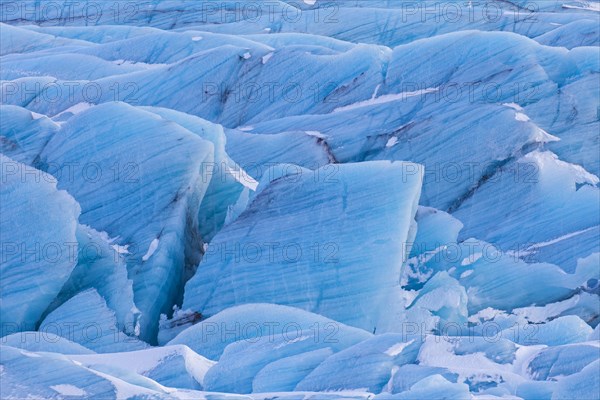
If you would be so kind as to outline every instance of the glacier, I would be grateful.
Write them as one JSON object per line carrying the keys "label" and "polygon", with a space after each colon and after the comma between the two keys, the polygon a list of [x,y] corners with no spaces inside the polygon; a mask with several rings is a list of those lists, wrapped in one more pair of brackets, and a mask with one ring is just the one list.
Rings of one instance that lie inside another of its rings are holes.
{"label": "glacier", "polygon": [[[344,323],[371,331],[384,324],[387,318],[378,313],[384,304],[388,305],[388,312],[397,313],[398,293],[397,280],[405,254],[405,245],[411,237],[421,184],[422,171],[416,164],[374,162],[326,167],[311,172],[286,168],[290,174],[274,179],[269,185],[258,191],[248,208],[218,234],[210,244],[198,269],[205,273],[196,275],[186,284],[183,308],[197,310],[210,315],[229,307],[242,303],[262,303],[271,301],[277,304],[290,305],[320,314]],[[372,195],[386,199],[375,207],[364,200]],[[348,228],[352,223],[361,226],[362,234],[358,235]],[[311,216],[312,200],[321,204],[317,212]],[[388,188],[384,183],[385,179],[397,182],[394,188]],[[288,278],[296,283],[286,290]],[[383,223],[391,217],[395,224]],[[270,214],[260,213],[268,207]]]}
{"label": "glacier", "polygon": [[359,400],[600,399],[600,3],[596,0],[399,1],[395,0],[113,0],[0,1],[0,397],[59,399]]}
{"label": "glacier", "polygon": [[[57,295],[75,267],[78,244],[76,237],[80,206],[68,192],[58,189],[56,179],[52,176],[16,161],[4,155],[0,155],[0,164],[2,171],[2,208],[14,212],[15,216],[11,218],[2,218],[1,224],[2,240],[2,300],[1,304],[3,330],[4,334],[12,329],[17,330],[35,330],[36,324]],[[31,221],[44,221],[34,230],[29,229]],[[27,302],[22,296],[27,292]]]}

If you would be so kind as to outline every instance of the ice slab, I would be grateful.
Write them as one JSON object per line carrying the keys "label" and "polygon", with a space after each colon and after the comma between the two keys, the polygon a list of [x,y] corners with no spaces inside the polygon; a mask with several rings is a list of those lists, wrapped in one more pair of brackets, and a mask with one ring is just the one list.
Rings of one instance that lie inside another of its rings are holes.
{"label": "ice slab", "polygon": [[0,343],[4,346],[8,346],[32,352],[48,352],[66,354],[95,354],[95,352],[77,343],[71,341],[63,337],[50,332],[36,331],[25,331],[4,336],[0,339]]}
{"label": "ice slab", "polygon": [[44,115],[40,115],[23,108],[7,105],[0,105],[0,152],[16,161],[29,165],[34,163],[46,144],[59,128],[59,125],[54,122]]}
{"label": "ice slab", "polygon": [[109,309],[104,298],[101,297],[95,289],[88,289],[78,294],[47,315],[40,325],[39,330],[43,332],[49,332],[63,337],[69,340],[80,344],[96,352],[102,353],[143,349],[149,347],[146,343],[133,336],[125,335],[118,326],[114,311]]}
{"label": "ice slab", "polygon": [[392,378],[394,367],[416,361],[421,342],[419,337],[410,338],[404,334],[384,334],[379,335],[348,348],[328,358],[316,368],[296,386],[296,390],[307,391],[335,391],[345,389],[365,390],[371,393],[380,393]]}
{"label": "ice slab", "polygon": [[165,120],[156,115],[122,103],[107,103],[87,110],[71,118],[46,146],[41,156],[41,163],[58,176],[59,187],[68,190],[82,205],[81,222],[107,234],[116,240],[112,243],[128,250],[126,257],[128,274],[132,277],[135,303],[142,313],[140,321],[142,338],[151,341],[155,340],[159,315],[168,312],[177,300],[179,288],[185,281],[186,269],[193,271],[201,250],[201,240],[196,233],[198,208],[208,185],[202,181],[201,166],[203,162],[214,162],[214,145],[172,122]]}
{"label": "ice slab", "polygon": [[314,327],[318,332],[325,330],[324,335],[319,341],[337,335],[338,330],[341,336],[349,336],[358,341],[368,339],[371,334],[360,329],[347,326],[317,314],[310,313],[300,309],[274,304],[246,304],[229,308],[185,330],[167,344],[172,345],[181,344],[189,346],[195,352],[212,360],[219,360],[227,346],[238,341],[243,341],[251,343],[264,336],[282,338],[285,329],[290,329],[290,335],[294,335],[296,327],[301,331],[307,331]]}
{"label": "ice slab", "polygon": [[0,241],[2,248],[0,295],[0,312],[3,329],[2,335],[19,331],[34,330],[46,309],[58,294],[76,265],[78,244],[76,237],[80,207],[70,194],[63,190],[58,190],[55,178],[50,175],[0,154],[1,179],[0,198],[2,209],[0,220]]}
{"label": "ice slab", "polygon": [[[383,162],[331,165],[312,172],[288,175],[274,181],[257,195],[248,208],[232,223],[224,228],[211,243],[195,275],[186,285],[183,307],[210,316],[235,304],[269,302],[293,306],[324,315],[343,323],[373,331],[398,304],[400,271],[407,252],[406,243],[412,236],[422,176],[418,164]],[[355,226],[361,226],[361,236],[356,236]]]}
{"label": "ice slab", "polygon": [[153,380],[164,386],[184,389],[201,390],[206,373],[215,363],[196,354],[186,346],[178,346],[170,346],[127,352],[91,355],[91,356],[84,355],[70,356],[72,360],[90,368],[96,368],[102,364],[107,368],[115,367],[130,371]]}

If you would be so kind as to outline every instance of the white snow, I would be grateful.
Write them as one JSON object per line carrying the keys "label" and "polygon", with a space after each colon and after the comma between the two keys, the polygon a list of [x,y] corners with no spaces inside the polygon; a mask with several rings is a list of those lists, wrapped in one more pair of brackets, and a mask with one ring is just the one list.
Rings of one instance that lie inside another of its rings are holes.
{"label": "white snow", "polygon": [[[118,254],[130,254],[129,249],[130,244],[124,245],[120,245],[114,242],[119,241],[120,237],[121,236],[119,236],[112,238],[109,236],[107,232],[101,231],[102,232],[98,232],[99,236],[109,244],[110,244],[114,251]],[[94,229],[92,228],[86,225],[85,225],[88,229]],[[88,237],[92,238],[91,237],[91,236],[88,232]]]}
{"label": "white snow", "polygon": [[32,119],[34,120],[38,120],[44,118],[48,118],[48,122],[49,121],[54,125],[57,127],[61,127],[61,123],[54,121],[46,116],[46,115],[30,111]]}
{"label": "white snow", "polygon": [[390,347],[389,349],[385,351],[385,354],[394,357],[398,355],[408,346],[414,342],[414,339],[407,342],[398,343]]}
{"label": "white snow", "polygon": [[513,313],[518,316],[525,318],[530,322],[535,323],[544,323],[558,316],[562,313],[577,305],[581,296],[576,295],[566,300],[537,307],[535,306],[514,309]]}
{"label": "white snow", "polygon": [[33,120],[36,120],[46,117],[45,115],[33,112],[34,111],[30,111],[31,115]]}
{"label": "white snow", "polygon": [[[515,120],[522,122],[532,122],[529,116],[528,116],[523,112],[523,108],[519,105],[515,103],[504,103],[503,105],[508,107],[516,111],[515,116]],[[556,137],[557,136],[552,135],[536,125],[537,129],[537,135],[533,138],[540,142],[546,142],[544,143],[551,142],[560,141],[560,138]]]}
{"label": "white snow", "polygon": [[513,109],[517,111],[523,111],[523,108],[519,105],[513,102],[509,103],[504,103],[503,105]]}
{"label": "white snow", "polygon": [[57,385],[51,386],[49,387],[54,390],[60,394],[66,396],[86,396],[87,392],[84,390],[80,388],[73,385],[67,384],[61,384]]}
{"label": "white snow", "polygon": [[535,150],[529,153],[523,157],[523,160],[528,161],[536,162],[539,166],[541,170],[545,169],[545,165],[555,164],[552,166],[548,166],[549,169],[555,166],[560,166],[564,168],[568,168],[578,184],[589,184],[594,186],[598,184],[600,180],[597,176],[587,171],[579,165],[565,162],[560,160],[557,155],[551,152]]}
{"label": "white snow", "polygon": [[428,251],[423,254],[418,256],[416,262],[425,263],[426,263],[439,253],[444,251],[447,250],[448,246],[444,245],[442,245],[431,251]]}
{"label": "white snow", "polygon": [[390,148],[397,144],[399,140],[398,139],[397,137],[391,137],[386,144],[386,147],[389,148]]}
{"label": "white snow", "polygon": [[272,57],[274,53],[272,52],[262,57],[262,64],[266,64]]}
{"label": "white snow", "polygon": [[236,128],[237,130],[245,132],[250,131],[251,131],[255,128],[252,126],[244,126]]}
{"label": "white snow", "polygon": [[137,61],[118,59],[120,60],[114,60],[113,63],[117,65],[133,65],[145,68],[146,69],[150,69],[167,66],[170,64],[159,63],[153,64]]}
{"label": "white snow", "polygon": [[30,352],[25,350],[21,350],[21,353],[25,356],[32,358],[41,358],[42,356],[33,352]]}
{"label": "white snow", "polygon": [[[427,336],[418,356],[419,363],[427,366],[444,367],[459,374],[459,380],[469,379],[474,382],[480,381],[486,381],[491,377],[496,381],[501,379],[510,384],[521,383],[525,379],[515,371],[518,361],[521,361],[518,354],[517,359],[514,364],[498,364],[489,359],[482,353],[476,353],[461,355],[456,355],[453,350],[454,346],[452,340],[440,339],[439,337]],[[521,365],[519,362],[518,366],[520,369]]]}
{"label": "white snow", "polygon": [[471,254],[469,257],[468,257],[462,260],[461,265],[461,266],[465,266],[470,265],[474,263],[480,259],[483,255],[483,253],[479,252]]}
{"label": "white snow", "polygon": [[519,112],[518,111],[515,115],[515,120],[522,122],[526,122],[530,121],[530,119],[526,114]]}
{"label": "white snow", "polygon": [[395,376],[399,370],[401,368],[397,366],[394,366],[392,369],[391,375],[389,380],[385,386],[385,388],[383,392],[391,393],[393,389],[394,384],[393,386]]}
{"label": "white snow", "polygon": [[598,228],[598,226],[594,226],[589,228],[569,233],[564,235],[547,241],[534,244],[530,246],[523,251],[519,252],[510,252],[506,254],[524,256],[529,255],[534,253],[541,248],[549,246],[571,238],[590,231]]}
{"label": "white snow", "polygon": [[252,57],[250,52],[245,52],[242,56],[243,59],[247,60],[251,58]]}
{"label": "white snow", "polygon": [[405,304],[405,307],[409,307],[414,301],[418,295],[420,293],[416,290],[410,290],[402,289],[401,296]]}
{"label": "white snow", "polygon": [[583,10],[596,11],[600,12],[600,3],[589,2],[584,4],[586,5],[584,6],[579,6],[575,5],[563,4],[562,7],[566,9],[579,9]]}
{"label": "white snow", "polygon": [[192,41],[197,42],[203,39],[202,36],[194,36],[193,38],[192,36]]}
{"label": "white snow", "polygon": [[74,115],[78,114],[89,109],[90,108],[94,106],[94,104],[89,103],[85,102],[81,102],[79,103],[74,105],[54,116],[57,117],[62,116],[62,115],[67,113],[71,113]]}
{"label": "white snow", "polygon": [[117,254],[129,254],[129,249],[128,251],[129,245],[126,245],[122,246],[117,244],[113,244],[111,247],[114,249]]}
{"label": "white snow", "polygon": [[260,183],[253,178],[247,173],[238,167],[238,171],[234,169],[229,166],[226,166],[226,171],[232,176],[240,183],[244,186],[251,190],[255,191]]}
{"label": "white snow", "polygon": [[561,139],[555,136],[550,134],[544,130],[536,126],[537,128],[536,136],[534,136],[534,139],[540,142],[547,143],[560,141]]}
{"label": "white snow", "polygon": [[399,100],[404,100],[408,98],[437,92],[440,89],[436,88],[428,88],[410,92],[404,92],[396,94],[391,94],[373,98],[364,101],[358,102],[337,108],[333,110],[334,113],[344,111],[351,110],[368,106],[375,105],[383,104]]}
{"label": "white snow", "polygon": [[463,278],[465,278],[471,275],[474,271],[475,270],[466,270],[468,271],[464,271],[460,276],[461,280]]}
{"label": "white snow", "polygon": [[507,312],[488,307],[472,315],[468,318],[469,322],[476,323],[480,321],[489,321],[495,319],[497,316],[506,315]]}
{"label": "white snow", "polygon": [[181,345],[158,347],[144,350],[122,353],[114,353],[83,355],[73,355],[68,357],[87,367],[104,364],[126,369],[139,374],[143,374],[154,369],[165,360],[174,356],[180,356],[184,358],[187,368],[192,374],[197,381],[202,382],[206,373],[214,364],[214,362],[196,354],[186,346]]}
{"label": "white snow", "polygon": [[314,5],[315,4],[317,0],[303,0],[305,4],[309,5],[310,6]]}
{"label": "white snow", "polygon": [[327,137],[320,132],[318,131],[305,131],[306,134],[310,136],[316,137],[322,139],[327,139]]}
{"label": "white snow", "polygon": [[522,376],[533,378],[530,374],[528,368],[530,363],[538,354],[542,349],[546,348],[546,345],[541,345],[523,346],[517,345],[517,349],[515,355],[516,359],[513,363],[513,370]]}
{"label": "white snow", "polygon": [[[116,399],[126,399],[138,396],[156,396],[157,393],[145,387],[135,385],[108,374],[88,367],[88,371],[109,381],[114,386],[116,393]],[[163,386],[148,379],[149,382],[153,382],[157,388],[161,390],[165,393],[173,392],[175,389],[168,388]]]}
{"label": "white snow", "polygon": [[155,238],[150,244],[148,249],[146,253],[142,258],[143,261],[147,261],[154,253],[157,249],[160,241],[159,240],[158,238]]}
{"label": "white snow", "polygon": [[373,99],[377,98],[377,96],[381,87],[381,84],[378,84],[375,89],[371,98]]}

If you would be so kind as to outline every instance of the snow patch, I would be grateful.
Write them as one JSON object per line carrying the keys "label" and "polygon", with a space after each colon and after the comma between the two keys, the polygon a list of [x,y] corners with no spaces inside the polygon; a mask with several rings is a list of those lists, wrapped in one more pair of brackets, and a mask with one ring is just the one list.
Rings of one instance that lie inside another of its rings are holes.
{"label": "snow patch", "polygon": [[358,102],[337,108],[333,110],[334,113],[344,111],[375,105],[385,104],[391,102],[399,100],[404,100],[412,97],[438,92],[440,88],[428,88],[410,92],[401,92],[403,93],[384,95],[379,97],[375,97],[364,101]]}
{"label": "snow patch", "polygon": [[465,266],[470,265],[474,263],[480,259],[483,255],[483,253],[479,252],[471,254],[469,257],[468,257],[462,260],[461,265],[461,266]]}
{"label": "snow patch", "polygon": [[534,244],[525,249],[524,252],[510,252],[510,255],[518,255],[522,257],[528,255],[532,254],[541,248],[549,246],[571,238],[598,228],[598,226],[594,226],[589,228],[569,233],[553,239],[547,241]]}
{"label": "snow patch", "polygon": [[272,57],[275,54],[272,52],[262,57],[262,63],[263,65],[267,63]]}
{"label": "snow patch", "polygon": [[114,249],[117,254],[130,254],[129,251],[129,245],[126,245],[122,246],[117,244],[113,244],[111,247]]}
{"label": "snow patch", "polygon": [[474,271],[475,270],[466,270],[468,271],[464,271],[460,276],[461,279],[465,278],[471,275]]}
{"label": "snow patch", "polygon": [[497,316],[506,315],[506,312],[489,307],[479,311],[473,315],[468,318],[469,322],[476,323],[480,321],[489,321],[495,319]]}
{"label": "snow patch", "polygon": [[158,238],[155,238],[150,244],[148,249],[146,253],[142,258],[142,261],[147,261],[154,253],[157,249],[160,241],[159,240]]}
{"label": "snow patch", "polygon": [[588,2],[590,3],[585,3],[585,5],[581,6],[565,4],[562,5],[562,8],[567,9],[576,9],[600,12],[600,3],[596,3]]}
{"label": "snow patch", "polygon": [[245,187],[251,190],[255,191],[260,183],[257,181],[244,171],[241,168],[237,171],[229,166],[227,166],[226,172],[232,176],[240,183]]}
{"label": "snow patch", "polygon": [[523,111],[523,108],[519,105],[516,103],[513,102],[509,103],[504,103],[503,106],[506,106],[513,109],[517,111]]}
{"label": "snow patch", "polygon": [[397,137],[391,137],[386,144],[386,148],[390,148],[397,144],[399,140],[398,139]]}
{"label": "snow patch", "polygon": [[576,295],[566,300],[537,307],[533,306],[514,309],[512,313],[532,323],[545,323],[558,316],[564,312],[576,306],[581,296]]}
{"label": "snow patch", "polygon": [[[87,367],[86,368],[88,371],[96,375],[109,381],[115,389],[117,399],[126,399],[138,396],[140,397],[145,396],[156,396],[156,392],[148,388],[134,385],[128,382],[103,372]],[[177,389],[168,388],[156,383],[156,386],[165,393],[171,393]]]}
{"label": "snow patch", "polygon": [[305,131],[305,132],[307,135],[321,139],[327,139],[327,137],[320,132],[318,131]]}
{"label": "snow patch", "polygon": [[37,120],[46,117],[45,115],[33,112],[34,111],[30,111],[32,119],[35,120]]}
{"label": "snow patch", "polygon": [[414,339],[407,342],[398,343],[392,346],[387,350],[384,353],[389,356],[394,357],[400,354],[407,346],[411,345],[414,341]]}
{"label": "snow patch", "polygon": [[139,61],[135,61],[119,59],[120,60],[114,60],[113,63],[117,65],[133,65],[147,69],[151,69],[159,67],[163,67],[168,65],[170,64],[160,63],[152,64]]}
{"label": "snow patch", "polygon": [[515,115],[515,120],[522,122],[526,122],[530,121],[530,119],[526,114],[519,112],[518,111]]}
{"label": "snow patch", "polygon": [[[541,142],[546,142],[544,143],[551,142],[560,141],[560,138],[550,134],[536,125],[537,131],[534,137],[535,140]],[[503,105],[508,107],[516,111],[515,116],[515,120],[522,122],[532,122],[530,118],[523,112],[523,108],[519,105],[515,103],[504,103]]]}
{"label": "snow patch", "polygon": [[534,137],[535,140],[541,142],[547,143],[560,141],[561,139],[555,136],[550,134],[544,130],[538,127],[537,126],[537,131],[535,136]]}
{"label": "snow patch", "polygon": [[390,378],[386,385],[385,384],[385,388],[384,392],[391,393],[392,393],[394,385],[394,382],[395,376],[399,370],[401,368],[397,366],[394,366],[392,369]]}
{"label": "snow patch", "polygon": [[21,350],[21,352],[24,356],[32,358],[41,358],[42,356],[38,354],[24,350]]}
{"label": "snow patch", "polygon": [[377,97],[377,96],[381,87],[381,84],[378,84],[375,89],[371,98],[372,99],[378,98]]}

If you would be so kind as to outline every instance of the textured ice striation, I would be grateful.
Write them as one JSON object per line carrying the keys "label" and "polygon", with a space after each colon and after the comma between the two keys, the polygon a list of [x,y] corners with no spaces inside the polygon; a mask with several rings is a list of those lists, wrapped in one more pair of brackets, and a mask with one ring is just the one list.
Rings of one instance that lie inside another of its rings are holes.
{"label": "textured ice striation", "polygon": [[59,190],[54,177],[0,154],[0,162],[2,185],[0,196],[2,207],[0,226],[2,248],[0,313],[3,326],[3,334],[34,329],[48,307],[59,293],[76,265],[78,244],[76,237],[80,207],[70,194],[63,190]]}
{"label": "textured ice striation", "polygon": [[98,1],[0,1],[0,398],[273,400],[590,399],[600,399],[600,119],[600,8],[596,0],[403,2],[395,0],[213,1],[164,0],[96,2]]}
{"label": "textured ice striation", "polygon": [[[317,313],[350,325],[373,331],[386,322],[387,313],[401,307],[398,277],[407,252],[405,245],[414,234],[414,220],[421,188],[422,170],[417,164],[382,161],[370,163],[333,165],[312,171],[298,169],[294,172],[275,179],[258,193],[246,210],[220,232],[211,243],[193,278],[187,283],[183,308],[202,312],[209,316],[236,304],[270,302],[293,306]],[[374,196],[382,200],[374,204],[370,199]],[[285,285],[290,278],[294,286]],[[352,228],[360,225],[360,233]]]}

